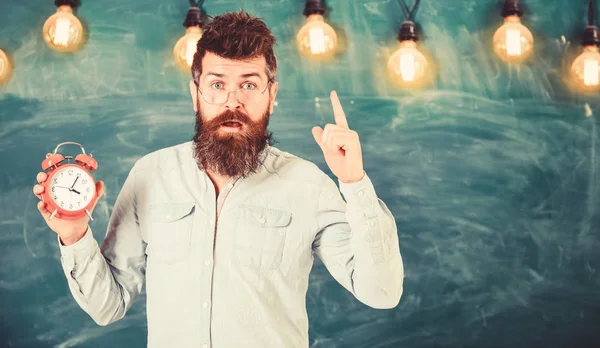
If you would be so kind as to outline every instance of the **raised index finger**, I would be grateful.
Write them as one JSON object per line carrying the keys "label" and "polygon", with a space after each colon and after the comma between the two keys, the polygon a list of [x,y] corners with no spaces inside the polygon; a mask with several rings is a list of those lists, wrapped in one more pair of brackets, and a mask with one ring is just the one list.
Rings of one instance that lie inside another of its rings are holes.
{"label": "raised index finger", "polygon": [[346,117],[339,99],[336,92],[332,91],[330,94],[330,96],[332,103],[335,121],[338,126],[342,126],[343,127],[348,128],[348,125]]}

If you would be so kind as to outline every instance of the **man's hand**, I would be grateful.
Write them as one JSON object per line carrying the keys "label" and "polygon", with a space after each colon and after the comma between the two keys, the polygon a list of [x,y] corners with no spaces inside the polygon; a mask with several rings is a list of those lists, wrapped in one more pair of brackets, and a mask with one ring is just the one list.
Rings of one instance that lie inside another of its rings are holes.
{"label": "man's hand", "polygon": [[315,140],[322,150],[327,164],[334,175],[342,182],[347,183],[359,182],[364,177],[362,154],[358,133],[348,128],[346,117],[336,92],[332,91],[330,95],[334,114],[335,124],[328,124],[322,129],[317,126],[313,127],[312,132]]}

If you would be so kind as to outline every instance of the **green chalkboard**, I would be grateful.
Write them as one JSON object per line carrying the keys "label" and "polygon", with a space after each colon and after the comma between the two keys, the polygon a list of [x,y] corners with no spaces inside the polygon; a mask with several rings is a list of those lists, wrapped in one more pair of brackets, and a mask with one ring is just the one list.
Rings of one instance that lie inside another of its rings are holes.
{"label": "green chalkboard", "polygon": [[[279,148],[314,162],[330,175],[310,128],[334,120],[328,91],[337,89],[351,127],[360,133],[366,169],[378,193],[395,215],[406,273],[404,294],[398,307],[387,311],[367,307],[336,283],[318,259],[313,267],[307,299],[311,347],[600,347],[600,166],[599,97],[577,95],[566,88],[563,73],[577,52],[587,13],[587,0],[524,0],[524,21],[536,38],[534,56],[523,66],[507,66],[492,53],[490,39],[502,21],[500,0],[422,0],[415,21],[438,73],[432,86],[419,91],[401,90],[390,83],[385,72],[386,58],[395,47],[397,31],[404,18],[396,0],[328,0],[328,20],[338,31],[346,48],[333,63],[314,63],[302,59],[295,47],[295,34],[304,21],[302,0],[206,0],[203,7],[211,15],[242,8],[265,19],[277,38],[279,96],[270,124]],[[171,49],[183,32],[182,23],[189,5],[187,0],[82,1],[78,13],[90,32],[84,49],[74,54],[59,54],[48,49],[40,34],[45,19],[56,10],[52,1],[1,0],[0,5],[0,46],[11,55],[16,67],[11,80],[0,92],[0,347],[146,347],[145,293],[141,294],[124,319],[105,327],[97,326],[71,298],[61,267],[56,235],[46,227],[36,208],[36,199],[31,190],[44,155],[62,141],[79,141],[101,164],[96,176],[106,182],[106,193],[95,210],[94,237],[101,243],[116,196],[134,162],[151,151],[190,140],[193,134],[194,114],[188,91],[189,75],[176,70]]]}

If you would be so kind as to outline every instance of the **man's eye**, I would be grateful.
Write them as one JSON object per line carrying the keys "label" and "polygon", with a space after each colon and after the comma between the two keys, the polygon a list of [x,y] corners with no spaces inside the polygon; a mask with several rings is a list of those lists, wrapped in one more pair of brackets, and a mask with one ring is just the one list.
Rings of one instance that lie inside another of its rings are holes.
{"label": "man's eye", "polygon": [[252,83],[244,83],[242,86],[243,89],[251,90],[252,89],[257,88],[255,87],[257,86]]}
{"label": "man's eye", "polygon": [[224,85],[220,82],[215,82],[210,85],[211,89],[221,89],[223,86]]}

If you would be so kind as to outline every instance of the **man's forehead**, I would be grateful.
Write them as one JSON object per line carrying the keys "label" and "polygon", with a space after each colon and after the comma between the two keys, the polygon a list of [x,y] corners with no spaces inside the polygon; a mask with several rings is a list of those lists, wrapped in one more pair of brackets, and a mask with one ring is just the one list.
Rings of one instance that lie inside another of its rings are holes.
{"label": "man's forehead", "polygon": [[233,78],[255,73],[259,74],[260,77],[266,78],[266,59],[262,56],[246,60],[237,60],[224,58],[210,52],[207,52],[202,61],[202,75],[206,76],[211,73],[217,73],[224,76]]}

